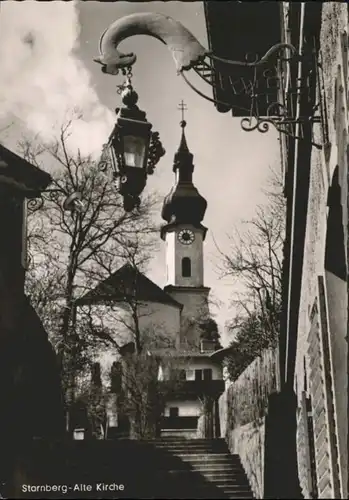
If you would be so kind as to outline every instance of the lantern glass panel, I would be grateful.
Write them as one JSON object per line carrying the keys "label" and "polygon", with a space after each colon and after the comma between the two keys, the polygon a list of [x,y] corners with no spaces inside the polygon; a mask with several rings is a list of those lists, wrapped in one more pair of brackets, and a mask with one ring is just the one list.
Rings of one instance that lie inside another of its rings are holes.
{"label": "lantern glass panel", "polygon": [[146,139],[143,137],[130,135],[126,135],[123,139],[124,143],[124,153],[125,165],[128,167],[143,168],[145,159],[146,149]]}

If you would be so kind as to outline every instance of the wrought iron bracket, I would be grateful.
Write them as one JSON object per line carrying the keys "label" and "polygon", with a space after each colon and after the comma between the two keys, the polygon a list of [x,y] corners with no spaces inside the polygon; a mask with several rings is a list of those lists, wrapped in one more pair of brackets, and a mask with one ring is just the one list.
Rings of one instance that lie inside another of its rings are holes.
{"label": "wrought iron bracket", "polygon": [[[146,35],[154,37],[166,44],[176,62],[177,72],[198,95],[242,117],[241,124],[243,130],[248,131],[258,130],[263,133],[268,131],[271,125],[280,133],[302,140],[302,127],[321,122],[325,126],[323,122],[325,115],[320,105],[320,113],[310,110],[308,116],[297,117],[295,110],[291,110],[287,103],[293,93],[297,96],[309,91],[304,81],[298,82],[295,88],[285,90],[283,76],[293,64],[301,64],[311,72],[317,64],[312,53],[299,54],[293,45],[282,43],[274,45],[261,57],[251,57],[248,53],[243,61],[235,61],[219,57],[202,46],[194,36],[182,24],[168,16],[156,13],[138,13],[118,19],[106,29],[100,40],[100,55],[94,60],[102,65],[102,72],[115,75],[132,67],[136,60],[136,54],[123,54],[118,49],[119,44],[127,38],[136,35]],[[220,101],[199,90],[188,78],[186,73],[192,69],[200,78],[214,90],[223,86],[227,102]],[[264,100],[264,109],[262,114],[260,103]],[[320,144],[312,143],[315,147],[322,148]]]}
{"label": "wrought iron bracket", "polygon": [[[213,87],[219,82],[224,82],[228,100],[223,102],[206,95],[195,87],[182,71],[181,74],[186,83],[200,96],[239,115],[247,114],[241,120],[241,128],[248,132],[256,130],[265,134],[272,126],[280,133],[299,140],[303,139],[303,127],[318,123],[323,124],[324,120],[320,102],[309,108],[309,113],[305,116],[297,116],[296,110],[290,111],[289,101],[293,95],[297,98],[308,93],[310,89],[305,80],[314,69],[318,70],[321,66],[314,60],[315,54],[299,54],[293,46],[288,44],[278,44],[272,47],[260,60],[256,56],[252,61],[250,56],[246,54],[246,62],[222,59],[207,53],[206,59],[197,64],[193,68],[197,75],[207,84]],[[305,77],[297,80],[295,85],[286,90],[284,87],[283,74],[290,70],[292,65],[301,63],[305,71]],[[248,107],[239,106],[235,103],[240,100],[248,103]],[[261,114],[260,107],[261,100],[264,104],[265,112]],[[321,150],[322,145],[312,141],[312,145]],[[269,101],[274,97],[278,100]]]}
{"label": "wrought iron bracket", "polygon": [[63,210],[71,212],[80,212],[84,209],[84,205],[81,199],[81,194],[76,191],[69,194],[62,188],[51,188],[45,190],[41,192],[39,197],[32,198],[28,200],[27,205],[28,210],[32,213],[37,211],[41,209],[44,205],[46,201],[52,201],[56,202],[59,195],[66,195],[62,205]]}

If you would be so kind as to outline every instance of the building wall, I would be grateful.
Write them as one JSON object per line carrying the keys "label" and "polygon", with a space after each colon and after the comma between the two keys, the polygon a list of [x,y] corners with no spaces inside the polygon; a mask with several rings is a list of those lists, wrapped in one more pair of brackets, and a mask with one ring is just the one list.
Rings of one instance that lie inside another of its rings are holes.
{"label": "building wall", "polygon": [[[183,224],[166,233],[167,281],[167,285],[188,286],[198,287],[203,286],[204,271],[203,250],[203,230],[194,227],[188,224]],[[183,229],[190,229],[195,234],[195,238],[192,244],[188,245],[182,244],[178,239],[178,233]],[[189,257],[191,260],[191,277],[182,277],[182,258]]]}
{"label": "building wall", "polygon": [[[324,146],[322,150],[313,149],[311,161],[310,185],[299,317],[295,385],[300,407],[303,391],[317,398],[320,390],[315,391],[314,361],[320,358],[319,377],[322,381],[323,403],[326,410],[326,417],[322,424],[318,423],[320,429],[325,428],[328,438],[330,459],[330,485],[319,492],[319,498],[334,498],[338,478],[341,498],[347,498],[347,388],[347,343],[345,339],[347,328],[347,282],[326,268],[326,253],[335,249],[340,260],[341,245],[346,245],[347,211],[347,189],[345,180],[348,174],[347,167],[347,139],[344,131],[348,130],[347,80],[348,57],[344,46],[347,42],[348,22],[348,9],[346,3],[324,2],[322,10],[322,21],[320,37],[320,51],[322,59],[323,89],[318,97],[326,101],[328,120],[328,130],[329,144]],[[329,238],[333,224],[330,214],[331,209],[327,205],[329,189],[334,182],[334,173],[337,166],[339,170],[339,182],[342,186],[341,196],[344,237],[339,237],[335,234]],[[324,137],[319,125],[315,125],[315,142],[321,143]],[[315,427],[318,418],[313,405],[313,416]],[[313,350],[319,336],[319,352]],[[331,435],[336,438],[331,447]],[[314,307],[318,308],[318,313],[314,314]]]}
{"label": "building wall", "polygon": [[265,486],[264,482],[265,472],[266,438],[266,417],[268,413],[268,406],[269,396],[280,389],[280,383],[278,370],[279,358],[278,350],[267,349],[248,366],[235,382],[226,381],[226,389],[219,399],[219,408],[221,435],[227,440],[230,451],[234,454],[239,454],[243,466],[250,482],[252,490],[256,498],[270,498],[265,496]]}
{"label": "building wall", "polygon": [[166,417],[170,416],[170,408],[177,407],[179,410],[179,417],[190,416],[198,417],[201,413],[202,409],[202,406],[199,400],[193,400],[191,401],[169,401],[166,406],[164,413],[165,418]]}
{"label": "building wall", "polygon": [[198,321],[208,317],[209,315],[209,307],[208,300],[209,288],[205,287],[198,288],[170,287],[165,290],[177,301],[184,305],[181,314],[181,331],[180,340],[183,345],[187,343],[190,345],[199,346],[200,342],[200,336],[202,332],[198,325]]}
{"label": "building wall", "polygon": [[[173,347],[178,341],[180,328],[180,309],[171,305],[156,303],[139,303],[138,308],[137,315],[139,323],[139,328],[143,339],[147,338],[147,346],[165,342],[168,347],[168,340]],[[112,308],[105,305],[100,305],[92,306],[92,315],[94,324],[105,327],[112,335],[115,341],[121,346],[129,342],[134,341],[134,336],[135,332],[133,319],[128,305],[120,302],[114,305]],[[105,383],[109,384],[109,376],[111,365],[118,355],[114,346],[111,346],[99,354],[97,361],[101,363],[101,372],[102,378]],[[84,305],[82,309],[87,309]]]}
{"label": "building wall", "polygon": [[163,375],[163,380],[168,380],[170,375],[169,370],[174,367],[177,369],[182,369],[186,370],[186,380],[195,380],[195,370],[202,369],[200,370],[211,368],[212,370],[212,380],[222,380],[222,367],[209,359],[197,358],[193,357],[185,360],[175,359],[171,362],[164,368]]}

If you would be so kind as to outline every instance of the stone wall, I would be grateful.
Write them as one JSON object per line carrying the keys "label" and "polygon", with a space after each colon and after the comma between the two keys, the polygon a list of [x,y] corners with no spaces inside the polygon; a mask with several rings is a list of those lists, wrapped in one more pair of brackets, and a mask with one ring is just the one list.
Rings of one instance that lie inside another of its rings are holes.
{"label": "stone wall", "polygon": [[241,461],[249,480],[255,498],[264,498],[264,459],[265,437],[265,418],[261,418],[256,421],[246,424],[233,430],[229,434],[228,444],[231,453],[239,454]]}
{"label": "stone wall", "polygon": [[219,403],[220,422],[222,435],[227,441],[231,453],[239,454],[243,466],[249,479],[252,490],[256,498],[264,498],[264,460],[265,438],[265,418],[268,413],[268,407],[269,395],[280,390],[279,371],[279,354],[277,349],[268,349],[263,352],[261,356],[254,360],[246,369],[235,382],[227,384],[226,389],[220,398]]}
{"label": "stone wall", "polygon": [[[343,498],[347,498],[347,345],[345,338],[347,327],[347,286],[344,269],[344,279],[335,271],[342,254],[346,252],[347,228],[348,223],[347,210],[348,191],[347,186],[348,164],[347,166],[348,94],[348,8],[346,3],[334,2],[323,2],[319,52],[321,88],[316,98],[322,101],[326,108],[328,133],[324,135],[324,131],[318,124],[314,128],[314,138],[316,143],[327,141],[322,150],[313,149],[311,163],[309,197],[298,330],[295,387],[300,409],[302,396],[304,392],[317,399],[320,391],[312,360],[312,312],[321,299],[319,280],[323,283],[323,313],[319,320],[320,350],[325,379],[329,385],[324,387],[325,415],[321,414],[322,424],[314,407],[313,412],[315,431],[327,428],[327,441],[335,440],[332,449],[328,451],[331,460],[328,477],[329,488],[318,482],[319,498],[326,498],[327,490]],[[329,198],[335,179],[336,169],[338,173],[338,182],[340,193],[338,199]],[[341,219],[344,235],[339,236]],[[336,482],[341,483],[336,494]],[[320,451],[315,449],[315,457]]]}

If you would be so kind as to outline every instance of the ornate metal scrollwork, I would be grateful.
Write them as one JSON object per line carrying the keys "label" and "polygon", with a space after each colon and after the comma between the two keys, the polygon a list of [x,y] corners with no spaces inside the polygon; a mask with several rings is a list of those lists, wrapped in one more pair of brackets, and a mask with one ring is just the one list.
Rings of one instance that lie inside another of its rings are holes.
{"label": "ornate metal scrollwork", "polygon": [[83,203],[81,200],[81,194],[78,192],[74,192],[68,195],[65,190],[61,188],[54,188],[52,189],[48,189],[42,192],[39,197],[32,198],[28,199],[27,204],[27,208],[30,213],[33,213],[43,208],[45,202],[50,201],[56,203],[59,201],[60,196],[65,195],[65,198],[62,204],[63,209],[72,212],[80,212],[84,207]]}
{"label": "ornate metal scrollwork", "polygon": [[[122,153],[122,147],[120,135],[117,130],[113,135],[110,142],[103,145],[102,152],[100,159],[98,163],[98,169],[104,173],[108,172],[113,172],[113,176],[116,177],[119,175],[119,172],[115,171],[115,163],[112,157],[111,147],[113,147],[114,152],[116,157],[116,163],[120,171],[122,171],[125,165],[124,155]],[[111,146],[111,140],[113,144]]]}
{"label": "ornate metal scrollwork", "polygon": [[149,175],[153,174],[155,168],[161,157],[165,155],[166,152],[161,143],[158,132],[152,132],[150,144],[148,153],[147,170],[147,174]]}
{"label": "ornate metal scrollwork", "polygon": [[[314,123],[320,118],[310,111],[309,116],[297,117],[296,110],[290,110],[286,104],[288,92],[300,94],[309,90],[297,85],[295,89],[284,91],[282,71],[301,61],[307,72],[318,65],[313,53],[299,54],[294,46],[287,43],[279,43],[273,46],[261,57],[248,54],[243,61],[225,59],[214,54],[201,45],[195,37],[182,24],[168,16],[152,13],[138,13],[121,18],[111,25],[103,34],[100,41],[100,55],[94,60],[102,65],[104,72],[116,75],[121,70],[125,75],[125,68],[132,66],[136,60],[135,54],[122,54],[118,49],[119,44],[127,38],[136,35],[147,35],[155,37],[167,45],[176,62],[177,72],[198,95],[219,106],[225,111],[231,110],[242,118],[241,125],[244,131],[258,130],[263,133],[267,132],[271,125],[282,133],[300,140],[305,124]],[[192,68],[206,84],[215,89],[223,89],[224,98],[220,101],[216,96],[211,97],[195,87],[185,75]],[[312,142],[316,147],[321,148],[321,146]]]}
{"label": "ornate metal scrollwork", "polygon": [[246,117],[242,118],[241,123],[241,128],[245,131],[249,132],[252,131],[257,130],[262,133],[265,133],[269,131],[269,124],[273,124],[272,120],[268,119],[263,119],[252,116],[250,117]]}
{"label": "ornate metal scrollwork", "polygon": [[[257,130],[262,133],[266,133],[272,125],[278,132],[292,137],[296,139],[302,139],[302,129],[305,123],[317,123],[321,121],[321,116],[317,116],[318,106],[314,106],[308,116],[297,117],[295,112],[290,112],[286,104],[289,94],[299,94],[310,91],[307,86],[299,84],[285,92],[280,69],[281,65],[288,65],[303,61],[306,67],[309,63],[314,65],[313,54],[299,55],[294,47],[288,44],[279,44],[272,47],[262,58],[254,57],[250,54],[246,55],[245,61],[231,61],[208,54],[207,61],[202,61],[193,68],[199,76],[210,86],[214,86],[212,61],[220,62],[219,69],[215,70],[215,78],[220,82],[225,82],[225,86],[229,88],[231,100],[226,102],[222,102],[207,96],[194,87],[182,72],[183,78],[195,92],[214,103],[223,106],[228,110],[236,111],[239,115],[246,114],[241,120],[241,126],[243,130],[248,132]],[[237,106],[236,101],[243,101],[247,106]],[[311,142],[318,149],[323,148],[318,143]],[[300,134],[296,136],[296,124],[300,129]],[[264,104],[264,113],[260,109],[261,100]],[[279,102],[276,98],[281,98],[283,102]]]}
{"label": "ornate metal scrollwork", "polygon": [[39,210],[43,207],[44,203],[44,200],[42,196],[40,196],[40,197],[28,199],[27,204],[27,208],[30,213],[33,213]]}
{"label": "ornate metal scrollwork", "polygon": [[99,170],[104,173],[108,171],[112,166],[112,160],[110,151],[109,146],[108,144],[104,144],[102,148],[102,151],[100,159],[97,166]]}

